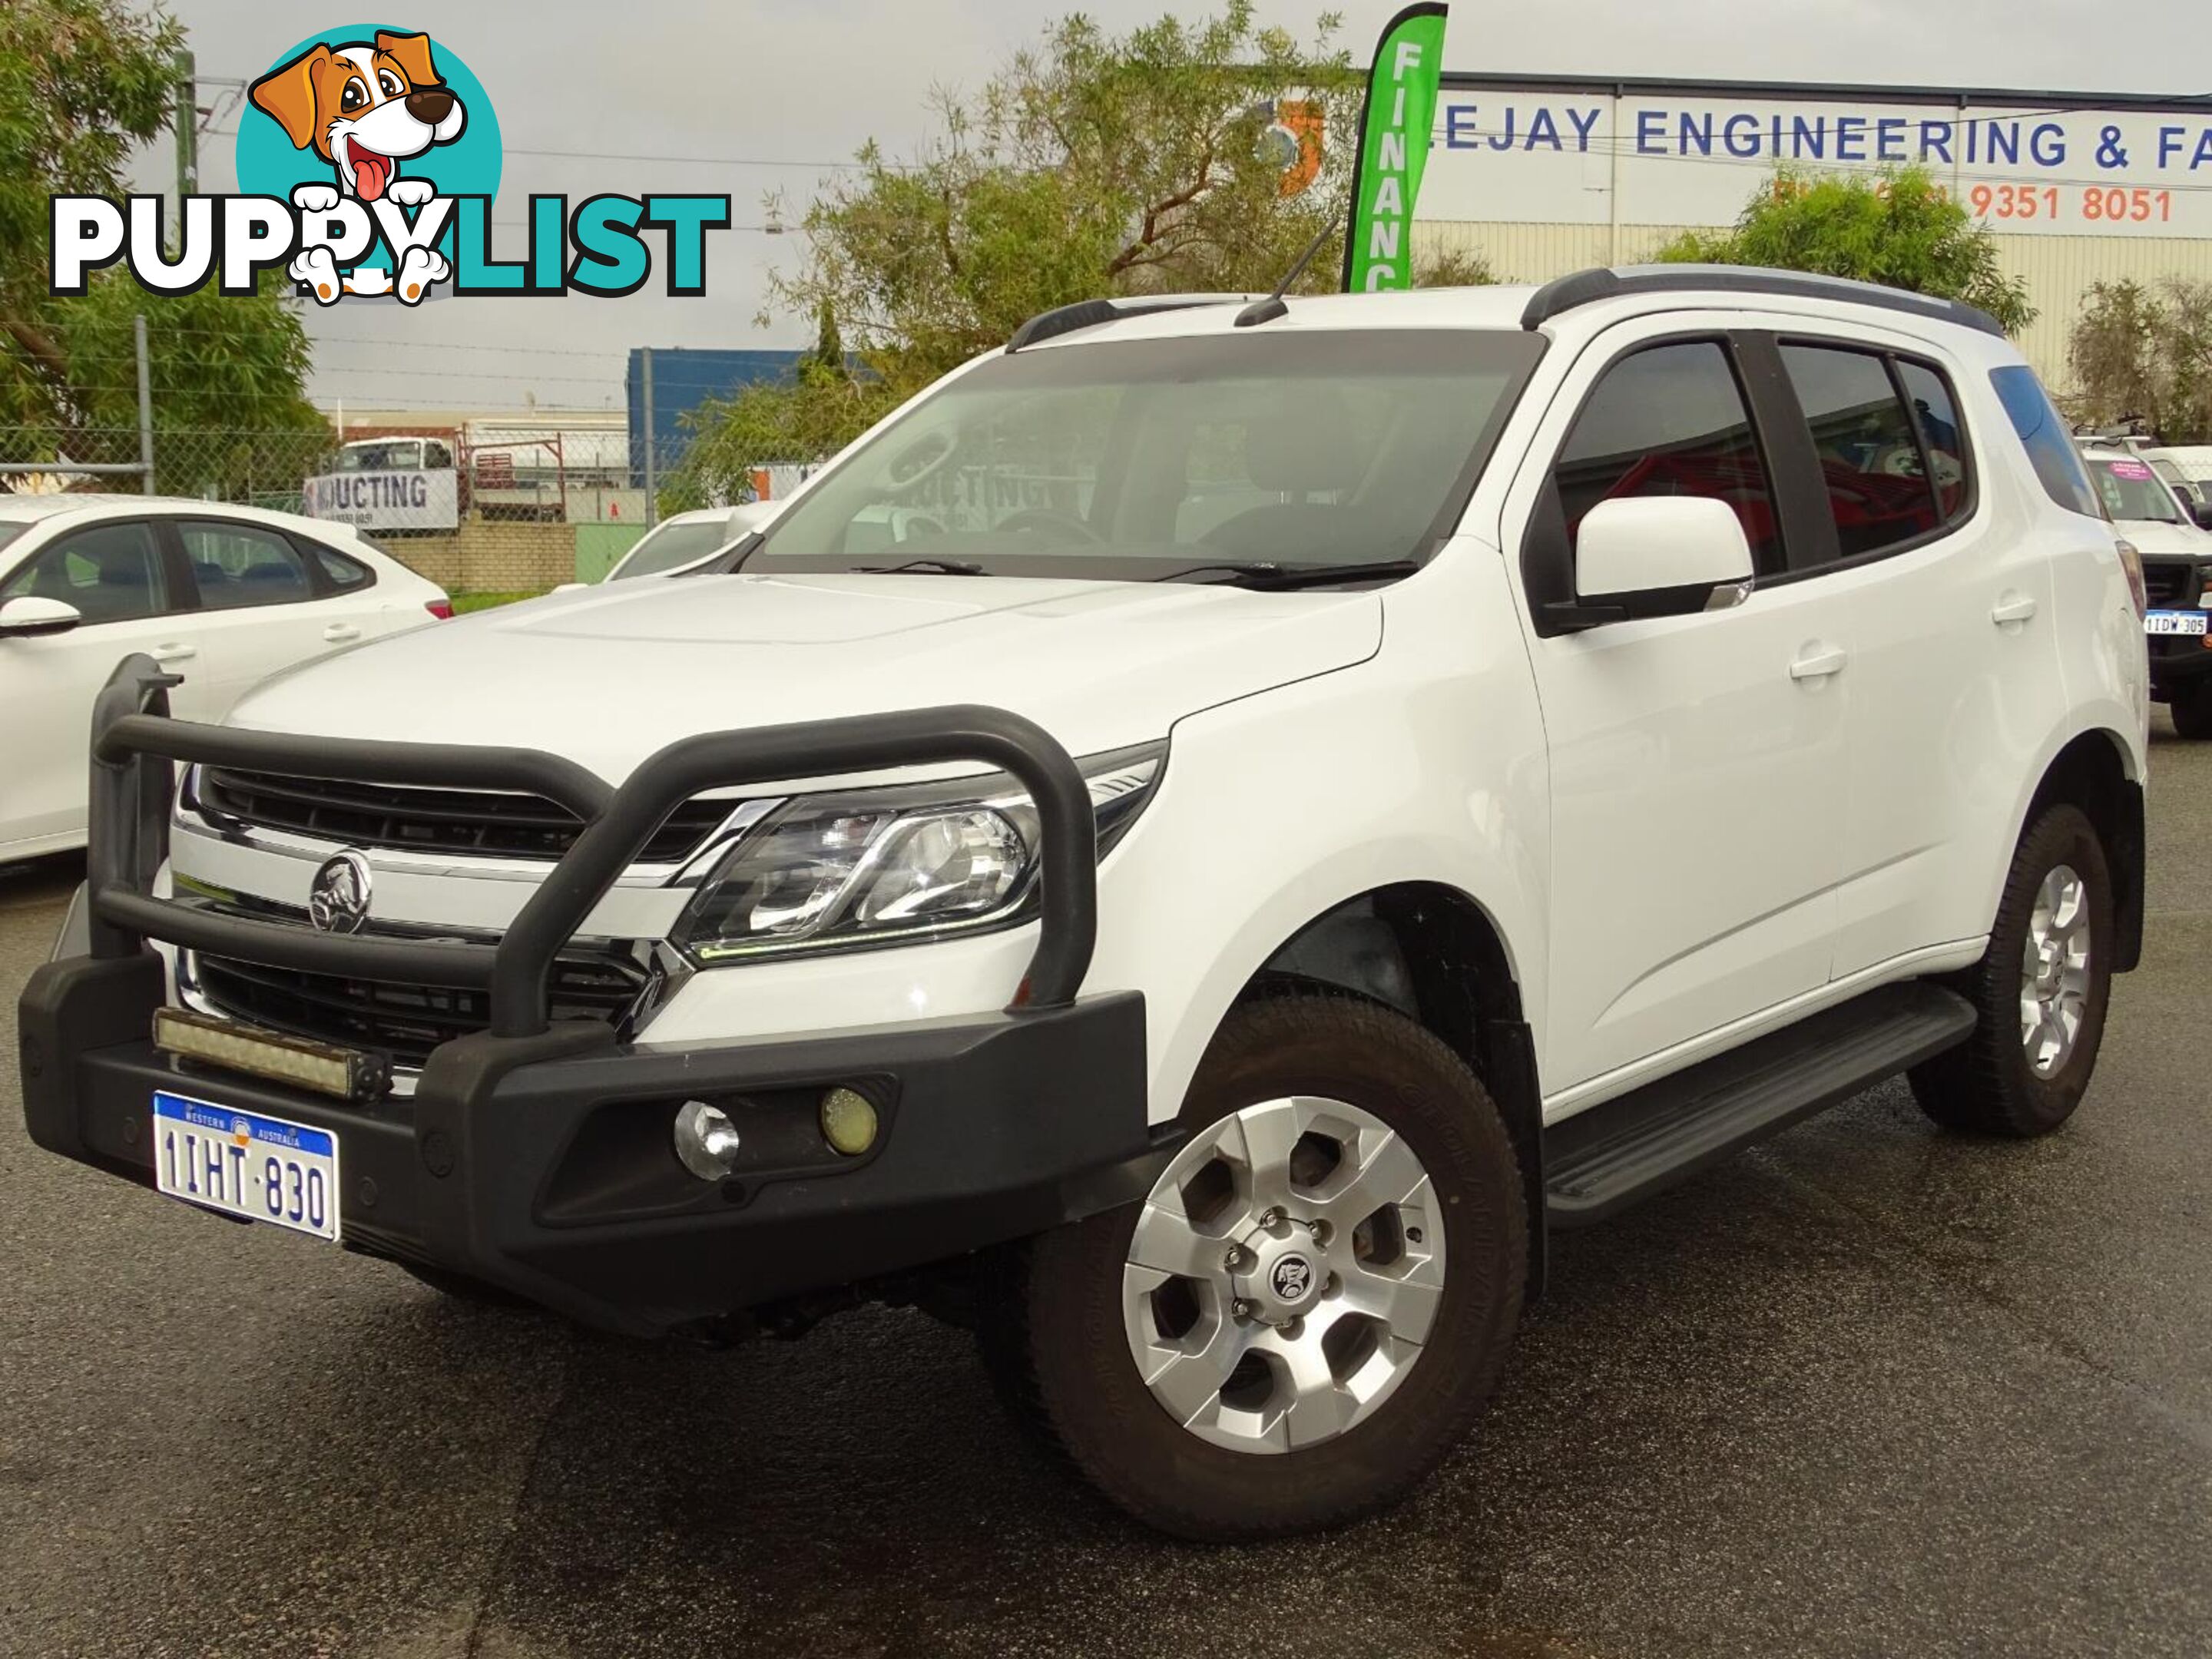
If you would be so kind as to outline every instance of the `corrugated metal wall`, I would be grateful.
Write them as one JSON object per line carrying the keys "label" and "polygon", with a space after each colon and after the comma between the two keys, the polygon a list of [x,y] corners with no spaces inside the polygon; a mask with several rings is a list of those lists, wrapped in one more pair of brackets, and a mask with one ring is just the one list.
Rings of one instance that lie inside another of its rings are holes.
{"label": "corrugated metal wall", "polygon": [[[1998,234],[1995,240],[2007,271],[2025,277],[2039,314],[2019,343],[2051,387],[2063,392],[2072,382],[2067,358],[2069,335],[2087,291],[2094,283],[2132,279],[2150,287],[2172,276],[2212,282],[2212,240],[2134,236],[2040,236]],[[1613,255],[1610,228],[1601,225],[1454,222],[1417,224],[1415,240],[1419,247],[1478,252],[1504,282],[1540,282],[1592,265],[1639,263],[1686,228],[1622,227],[1618,259]]]}
{"label": "corrugated metal wall", "polygon": [[2069,336],[2092,283],[2131,279],[2152,288],[2171,276],[2212,282],[2212,240],[2126,236],[1998,236],[1995,239],[2008,271],[2027,278],[2031,301],[2040,313],[2020,341],[2022,349],[2053,389],[2070,388],[2074,380],[2067,359]]}

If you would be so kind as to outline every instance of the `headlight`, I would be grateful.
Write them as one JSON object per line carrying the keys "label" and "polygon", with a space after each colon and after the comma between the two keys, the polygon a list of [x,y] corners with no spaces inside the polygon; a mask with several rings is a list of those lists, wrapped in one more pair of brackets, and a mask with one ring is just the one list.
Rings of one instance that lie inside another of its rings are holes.
{"label": "headlight", "polygon": [[[893,943],[1004,926],[1021,918],[1035,892],[1039,837],[1036,809],[1017,781],[1003,773],[932,784],[793,798],[748,833],[707,878],[676,929],[675,943],[703,966],[764,956]],[[1151,795],[1165,759],[1164,744],[1096,757],[1081,763],[1096,817],[1101,857],[1129,826]]]}

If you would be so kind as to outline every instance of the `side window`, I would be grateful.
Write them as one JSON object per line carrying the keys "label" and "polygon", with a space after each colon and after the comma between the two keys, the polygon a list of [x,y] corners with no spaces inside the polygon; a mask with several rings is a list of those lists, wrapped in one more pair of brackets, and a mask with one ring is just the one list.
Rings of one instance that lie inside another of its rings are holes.
{"label": "side window", "polygon": [[2094,518],[2106,516],[2068,427],[2032,368],[2021,363],[1991,371],[1991,383],[2048,495],[2061,507]]}
{"label": "side window", "polygon": [[1588,512],[1606,500],[1655,495],[1683,495],[1719,499],[1731,507],[1742,524],[1760,569],[1778,564],[1779,535],[1773,490],[1736,378],[1722,345],[1711,340],[1662,344],[1634,354],[1609,368],[1579,415],[1552,474],[1571,544]]}
{"label": "side window", "polygon": [[203,609],[222,610],[304,601],[313,597],[313,586],[303,558],[289,542],[272,531],[241,524],[182,520],[176,526],[198,585]]}
{"label": "side window", "polygon": [[75,607],[89,624],[158,616],[172,608],[163,563],[152,529],[143,521],[101,525],[63,538],[35,555],[0,588],[0,601],[23,596],[57,599]]}
{"label": "side window", "polygon": [[1936,483],[1939,509],[1947,526],[1960,520],[1972,508],[1975,494],[1971,470],[1972,464],[1955,397],[1945,376],[1927,365],[1900,359],[1896,361],[1897,372],[1916,418]]}
{"label": "side window", "polygon": [[354,560],[319,544],[312,544],[312,552],[331,587],[340,593],[356,592],[373,585],[374,579],[373,570]]}
{"label": "side window", "polygon": [[1863,351],[1784,344],[1780,354],[1810,428],[1843,558],[1849,559],[1876,554],[1928,538],[1943,523],[1914,422],[1883,356]]}

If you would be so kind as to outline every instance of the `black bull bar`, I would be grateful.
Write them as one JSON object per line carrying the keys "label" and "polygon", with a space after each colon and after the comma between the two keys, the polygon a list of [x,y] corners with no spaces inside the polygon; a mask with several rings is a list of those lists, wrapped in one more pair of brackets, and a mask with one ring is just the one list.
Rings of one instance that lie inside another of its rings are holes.
{"label": "black bull bar", "polygon": [[[675,808],[708,790],[916,765],[979,761],[1013,775],[1031,795],[1040,822],[1039,939],[1012,1012],[1060,1009],[1073,1004],[1094,952],[1097,928],[1096,821],[1084,777],[1067,751],[1036,723],[1003,709],[964,704],[704,734],[677,740],[649,757],[618,787],[565,757],[524,748],[310,738],[187,723],[168,716],[167,689],[179,682],[142,653],[119,663],[94,703],[88,860],[90,955],[106,960],[137,955],[147,939],[292,970],[487,990],[493,1037],[528,1038],[549,1030],[548,984],[556,957]],[[495,944],[331,934],[153,896],[153,877],[166,857],[173,763],[240,767],[288,775],[404,786],[489,788],[541,795],[574,814],[585,826]]]}
{"label": "black bull bar", "polygon": [[[137,655],[125,660],[99,696],[94,718],[86,953],[58,957],[31,975],[17,1022],[26,1121],[36,1145],[143,1185],[154,1180],[146,1103],[154,1091],[191,1086],[196,1066],[156,1049],[149,1030],[166,987],[149,939],[280,968],[488,991],[490,1029],[453,1036],[431,1053],[411,1097],[337,1100],[240,1074],[222,1079],[224,1103],[339,1135],[347,1158],[340,1206],[348,1247],[495,1285],[601,1328],[642,1334],[841,1287],[873,1284],[1132,1202],[1147,1190],[1174,1146],[1148,1126],[1143,997],[1128,991],[1076,1000],[1096,945],[1096,820],[1079,767],[1041,727],[1005,711],[967,705],[696,736],[668,745],[617,787],[566,759],[533,750],[314,738],[207,726],[168,717],[169,675]],[[1030,792],[1041,824],[1038,941],[1012,1006],[999,1012],[660,1049],[625,1047],[601,1020],[550,1018],[548,981],[556,958],[673,808],[703,791],[963,760],[1003,768]],[[238,765],[308,778],[532,792],[574,812],[584,826],[497,942],[330,934],[152,891],[167,849],[174,763]],[[726,1180],[698,1180],[670,1151],[669,1114],[699,1096],[732,1105],[750,1127]],[[812,1127],[827,1090],[858,1089],[878,1108],[883,1128],[870,1148],[847,1157]]]}

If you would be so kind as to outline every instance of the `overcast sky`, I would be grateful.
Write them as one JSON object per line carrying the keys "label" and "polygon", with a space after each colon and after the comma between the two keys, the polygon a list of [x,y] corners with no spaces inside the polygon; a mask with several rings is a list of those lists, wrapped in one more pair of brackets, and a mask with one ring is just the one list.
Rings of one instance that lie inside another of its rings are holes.
{"label": "overcast sky", "polygon": [[[639,193],[669,189],[732,194],[737,222],[757,227],[763,195],[781,186],[801,208],[823,170],[873,136],[897,155],[927,133],[927,95],[933,83],[971,89],[1066,6],[1030,8],[967,0],[451,0],[387,15],[387,25],[426,29],[467,62],[493,96],[507,148],[500,216],[517,217],[529,191]],[[1530,5],[1455,0],[1446,50],[1451,70],[2194,94],[2212,90],[2212,9],[2201,0],[2152,0],[2100,9],[2070,0],[1576,0]],[[738,230],[711,237],[706,297],[440,301],[410,315],[352,301],[309,319],[318,342],[315,395],[351,405],[619,407],[624,353],[632,346],[802,345],[804,324],[755,328],[767,266],[797,252],[790,240]],[[250,0],[169,0],[208,78],[201,101],[234,98],[233,82],[259,76],[295,38],[360,16],[343,6]],[[203,142],[202,189],[233,191],[234,106]],[[1399,0],[1337,0],[1354,53],[1362,55]],[[1170,0],[1089,0],[1080,8],[1116,30],[1159,15]],[[520,149],[717,159],[711,164],[563,159],[514,153]],[[1264,16],[1305,29],[1320,7],[1264,0]],[[173,167],[166,147],[141,159],[139,188],[165,185]]]}

